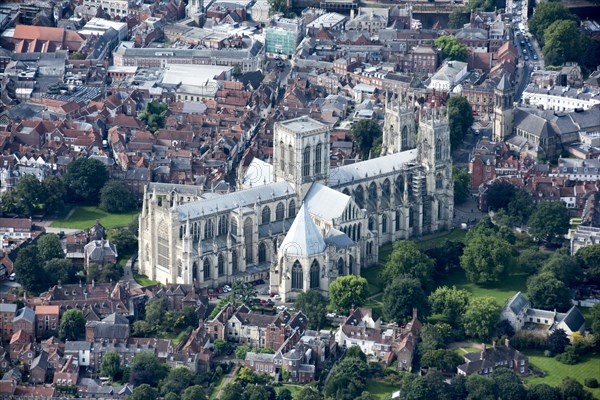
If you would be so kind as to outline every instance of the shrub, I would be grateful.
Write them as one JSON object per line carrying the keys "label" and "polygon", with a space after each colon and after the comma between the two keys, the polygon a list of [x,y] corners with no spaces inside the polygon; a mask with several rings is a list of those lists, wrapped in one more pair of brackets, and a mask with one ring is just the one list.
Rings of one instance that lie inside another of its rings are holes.
{"label": "shrub", "polygon": [[591,388],[598,388],[599,386],[598,380],[595,378],[586,378],[584,382],[585,386]]}
{"label": "shrub", "polygon": [[574,365],[578,363],[579,361],[579,356],[575,351],[574,347],[572,346],[567,346],[565,349],[564,353],[560,354],[556,356],[556,360],[564,364],[570,365]]}

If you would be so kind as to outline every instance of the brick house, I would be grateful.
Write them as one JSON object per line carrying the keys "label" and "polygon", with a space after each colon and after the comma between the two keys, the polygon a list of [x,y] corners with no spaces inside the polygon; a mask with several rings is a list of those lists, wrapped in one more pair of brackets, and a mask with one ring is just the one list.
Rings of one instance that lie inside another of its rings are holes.
{"label": "brick house", "polygon": [[510,347],[510,342],[506,338],[504,346],[497,346],[495,341],[490,349],[483,343],[481,352],[475,352],[467,353],[464,357],[465,363],[457,367],[459,375],[469,376],[476,373],[480,375],[491,375],[495,367],[506,367],[511,369],[518,375],[524,375],[529,373],[528,361],[528,357],[517,350]]}
{"label": "brick house", "polygon": [[35,311],[28,307],[23,307],[17,311],[16,315],[13,322],[13,329],[16,331],[22,330],[26,335],[28,335],[33,339],[35,335]]}
{"label": "brick house", "polygon": [[36,329],[36,337],[40,338],[45,336],[52,335],[57,333],[60,321],[59,314],[60,316],[60,309],[58,305],[50,305],[42,306],[38,305],[35,309]]}
{"label": "brick house", "polygon": [[12,336],[14,332],[13,321],[16,315],[17,309],[17,304],[0,303],[0,331],[3,344],[8,341]]}

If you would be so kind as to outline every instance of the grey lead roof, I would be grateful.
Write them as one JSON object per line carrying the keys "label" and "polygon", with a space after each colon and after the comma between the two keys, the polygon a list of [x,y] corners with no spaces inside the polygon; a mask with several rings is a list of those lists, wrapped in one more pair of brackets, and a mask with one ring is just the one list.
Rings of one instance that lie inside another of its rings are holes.
{"label": "grey lead roof", "polygon": [[360,180],[377,175],[384,175],[403,168],[404,164],[415,162],[417,157],[417,150],[413,149],[360,162],[331,169],[329,179],[329,186],[333,187]]}
{"label": "grey lead roof", "polygon": [[193,219],[223,211],[231,211],[241,207],[251,207],[256,203],[260,204],[263,201],[268,200],[269,202],[275,199],[282,199],[291,194],[295,193],[294,189],[286,182],[277,182],[274,183],[227,194],[207,199],[192,202],[178,206],[177,209],[180,221],[184,221],[188,218]]}
{"label": "grey lead roof", "polygon": [[518,315],[528,303],[527,299],[524,296],[521,292],[519,292],[509,300],[509,304],[508,305],[515,315]]}

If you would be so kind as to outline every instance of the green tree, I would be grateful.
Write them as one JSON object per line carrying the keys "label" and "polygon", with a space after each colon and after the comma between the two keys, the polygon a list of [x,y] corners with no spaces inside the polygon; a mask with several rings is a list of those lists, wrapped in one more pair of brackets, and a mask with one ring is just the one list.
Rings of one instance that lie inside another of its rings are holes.
{"label": "green tree", "polygon": [[283,13],[285,16],[289,11],[289,9],[287,5],[287,1],[285,0],[268,0],[269,10],[269,15],[272,15],[278,13]]}
{"label": "green tree", "polygon": [[529,233],[534,237],[542,240],[548,243],[559,241],[568,232],[569,224],[569,218],[568,211],[564,202],[560,201],[556,202],[545,201],[538,204],[528,221]]}
{"label": "green tree", "polygon": [[391,282],[397,277],[401,275],[407,275],[416,278],[422,285],[425,290],[430,290],[433,286],[433,281],[432,277],[435,269],[435,261],[419,250],[415,242],[404,240],[394,242],[392,252],[389,259],[381,273],[385,282]]}
{"label": "green tree", "polygon": [[184,367],[179,367],[170,370],[167,376],[164,380],[161,385],[161,392],[164,396],[168,393],[175,393],[180,396],[186,388],[194,383],[195,377],[194,373],[190,370]]}
{"label": "green tree", "polygon": [[77,340],[85,331],[85,324],[86,322],[82,312],[77,309],[70,309],[65,312],[61,318],[59,329],[59,338],[64,341],[65,340]]}
{"label": "green tree", "polygon": [[128,254],[135,250],[137,246],[137,240],[135,236],[127,229],[119,228],[117,229],[110,229],[107,234],[107,239],[116,246],[117,250],[120,254]]}
{"label": "green tree", "polygon": [[277,397],[277,400],[293,400],[293,398],[292,394],[290,390],[286,388],[283,388],[279,393]]}
{"label": "green tree", "polygon": [[514,185],[508,182],[504,181],[497,181],[488,187],[486,198],[487,200],[488,210],[495,211],[502,209],[507,209],[511,201],[515,198],[517,190]]}
{"label": "green tree", "polygon": [[202,386],[196,385],[189,387],[185,389],[181,397],[181,400],[206,400],[207,398],[206,394]]}
{"label": "green tree", "polygon": [[390,284],[385,288],[383,298],[383,313],[386,320],[392,322],[401,322],[411,320],[413,309],[417,308],[420,315],[428,315],[429,307],[425,293],[421,287],[421,283],[416,279],[409,276],[403,275],[398,277]]}
{"label": "green tree", "polygon": [[526,267],[527,271],[534,273],[538,272],[546,262],[548,259],[548,254],[540,252],[538,248],[526,248],[521,251],[518,258],[518,264],[522,267]]}
{"label": "green tree", "polygon": [[235,351],[235,357],[240,360],[245,360],[246,356],[247,353],[251,351],[250,347],[245,345],[240,345],[242,346],[238,346]]}
{"label": "green tree", "polygon": [[495,326],[500,316],[501,306],[497,304],[494,298],[488,297],[479,297],[471,299],[463,318],[465,333],[467,336],[482,340],[488,340],[493,334]]}
{"label": "green tree", "polygon": [[297,399],[308,400],[320,400],[323,398],[319,391],[313,386],[305,385],[301,390],[298,395]]}
{"label": "green tree", "polygon": [[332,370],[324,390],[326,396],[330,396],[338,399],[349,398],[353,399],[357,397],[362,393],[366,386],[366,380],[368,377],[368,365],[362,359],[355,357],[349,357],[336,364]]}
{"label": "green tree", "polygon": [[[382,131],[381,126],[376,122],[378,121],[367,119],[369,120],[361,120],[355,123],[352,127],[352,134],[355,142],[363,158],[367,158],[373,146],[375,140],[382,135]],[[371,156],[379,156],[379,154],[374,154]]]}
{"label": "green tree", "polygon": [[239,279],[233,283],[231,287],[231,291],[229,297],[229,302],[236,304],[240,303],[245,304],[249,306],[254,303],[258,293],[256,287]]}
{"label": "green tree", "polygon": [[242,385],[238,382],[234,382],[229,384],[224,387],[221,393],[220,400],[240,400],[244,399],[244,393]]}
{"label": "green tree", "polygon": [[73,201],[78,201],[90,204],[97,204],[99,198],[100,190],[108,180],[108,173],[106,168],[103,163],[95,159],[90,158],[80,157],[68,165],[65,177],[65,185],[68,193]]}
{"label": "green tree", "polygon": [[562,400],[593,400],[593,395],[589,391],[585,390],[582,384],[575,379],[570,377],[565,377],[561,382],[560,387],[562,394]]}
{"label": "green tree", "polygon": [[229,347],[229,343],[224,340],[220,339],[216,339],[213,344],[215,348],[219,354],[224,354],[227,350]]}
{"label": "green tree", "polygon": [[464,362],[462,357],[459,356],[454,350],[441,349],[435,350],[429,350],[424,353],[421,359],[421,366],[434,368],[440,371],[449,372],[454,372],[458,366]]}
{"label": "green tree", "polygon": [[468,130],[474,122],[473,111],[470,104],[466,98],[461,96],[453,96],[448,100],[447,105],[448,121],[450,132],[451,149],[457,148],[462,142]]}
{"label": "green tree", "polygon": [[458,168],[453,166],[453,170],[454,200],[455,204],[459,205],[464,203],[469,198],[470,194],[470,177],[468,172],[466,168]]}
{"label": "green tree", "polygon": [[326,305],[326,301],[319,291],[311,289],[311,290],[299,294],[295,301],[295,307],[307,316],[309,329],[318,330],[322,328],[325,322]]}
{"label": "green tree", "polygon": [[48,261],[52,259],[61,258],[61,259],[65,257],[59,238],[56,234],[49,233],[41,236],[36,243],[40,258],[43,261]]}
{"label": "green tree", "polygon": [[600,338],[600,303],[596,303],[591,307],[590,312],[590,316],[589,321],[586,321],[592,330],[593,334]]}
{"label": "green tree", "polygon": [[121,182],[110,180],[104,185],[100,191],[100,200],[99,207],[103,210],[110,213],[125,213],[135,209],[135,201],[131,190]]}
{"label": "green tree", "polygon": [[595,244],[581,248],[576,252],[576,256],[582,265],[585,275],[585,279],[591,283],[600,284],[600,244]]}
{"label": "green tree", "polygon": [[495,235],[477,235],[470,238],[465,246],[464,253],[461,257],[461,267],[465,270],[467,278],[470,282],[481,284],[486,284],[497,283],[503,277],[513,264],[514,260],[512,255],[513,251],[511,244],[505,240]]}
{"label": "green tree", "polygon": [[366,301],[368,294],[368,283],[365,278],[353,275],[348,275],[339,277],[330,284],[329,288],[330,306],[334,309],[345,314],[353,307],[361,307]]}
{"label": "green tree", "polygon": [[[423,324],[420,334],[421,343],[420,347],[423,352],[443,348],[452,340],[453,334],[452,326],[446,323],[441,322],[434,324]],[[456,325],[457,321],[451,321]]]}
{"label": "green tree", "polygon": [[579,32],[579,26],[578,22],[571,20],[557,20],[550,25],[544,32],[544,40],[545,44],[543,48],[544,61],[549,65],[554,65],[559,66],[568,61],[579,61],[582,57],[584,50],[583,44],[585,40]]}
{"label": "green tree", "polygon": [[52,214],[56,213],[60,211],[64,208],[64,202],[66,195],[66,191],[64,183],[62,179],[53,175],[49,175],[51,176],[46,177],[42,183],[45,189],[45,212]]}
{"label": "green tree", "polygon": [[477,374],[473,374],[467,377],[466,387],[468,394],[467,400],[495,400],[499,398],[497,391],[497,387],[492,379]]}
{"label": "green tree", "polygon": [[555,354],[559,354],[564,352],[567,345],[569,345],[570,341],[566,333],[563,329],[555,329],[548,337],[548,348],[551,352]]}
{"label": "green tree", "polygon": [[543,2],[538,4],[537,4],[534,15],[528,20],[529,31],[538,39],[541,45],[544,40],[544,34],[547,28],[554,22],[560,20],[571,20],[576,21],[577,19],[564,5],[559,2]]}
{"label": "green tree", "polygon": [[107,352],[102,358],[100,368],[100,375],[103,376],[108,377],[114,380],[121,374],[122,370],[121,363],[119,355],[115,352]]}
{"label": "green tree", "polygon": [[531,303],[537,308],[551,310],[555,308],[562,312],[567,311],[571,306],[571,294],[569,289],[551,273],[545,272],[530,277],[527,281],[527,290]]}
{"label": "green tree", "polygon": [[516,375],[514,371],[508,368],[494,368],[491,376],[498,389],[498,393],[500,393],[503,398],[515,400],[525,400],[526,396],[526,391],[520,378]]}
{"label": "green tree", "polygon": [[146,316],[146,320],[147,324],[157,330],[162,328],[165,321],[165,316],[167,311],[167,307],[166,302],[164,298],[154,298],[147,302],[145,308]]}
{"label": "green tree", "polygon": [[446,286],[438,287],[433,293],[429,294],[429,302],[433,313],[442,314],[446,320],[450,322],[459,320],[460,318],[465,312],[469,302],[470,294],[466,290],[458,289],[454,286],[450,288]]}
{"label": "green tree", "polygon": [[151,101],[146,104],[145,111],[138,115],[138,119],[146,123],[146,127],[150,132],[155,133],[161,128],[163,128],[167,113],[168,113],[168,104],[163,102],[157,101]]}
{"label": "green tree", "polygon": [[441,49],[443,58],[448,59],[452,61],[460,61],[464,62],[467,61],[468,51],[467,46],[459,42],[457,38],[447,35],[449,36],[442,36],[434,40],[434,44]]}
{"label": "green tree", "polygon": [[40,282],[40,273],[43,260],[40,259],[38,250],[36,244],[32,244],[20,249],[14,263],[14,272],[15,272],[20,284],[28,291],[35,291],[38,289]]}
{"label": "green tree", "polygon": [[169,369],[167,365],[160,362],[156,356],[153,353],[143,352],[135,355],[132,361],[130,377],[130,383],[135,386],[145,384],[153,386],[157,386],[161,380],[165,378],[168,375]]}
{"label": "green tree", "polygon": [[134,388],[133,393],[129,396],[129,400],[157,400],[159,396],[158,390],[155,388],[147,384],[142,384]]}
{"label": "green tree", "polygon": [[514,197],[510,201],[507,206],[507,213],[511,218],[512,223],[517,225],[521,225],[526,224],[529,218],[535,207],[531,195],[523,190],[516,190]]}
{"label": "green tree", "polygon": [[43,212],[45,208],[45,204],[46,192],[44,187],[40,181],[33,175],[26,174],[19,179],[13,190],[5,192],[2,197],[2,211],[10,213],[22,214],[29,216]]}
{"label": "green tree", "polygon": [[538,383],[529,385],[527,391],[527,400],[561,400],[561,393],[559,389],[548,385],[544,383]]}
{"label": "green tree", "polygon": [[55,258],[48,261],[44,264],[45,280],[48,284],[57,284],[59,281],[63,283],[68,283],[72,280],[71,277],[73,268],[71,260]]}
{"label": "green tree", "polygon": [[543,266],[540,272],[547,272],[551,273],[559,280],[565,283],[565,285],[570,286],[582,280],[583,278],[583,272],[579,263],[576,258],[556,251],[547,261]]}

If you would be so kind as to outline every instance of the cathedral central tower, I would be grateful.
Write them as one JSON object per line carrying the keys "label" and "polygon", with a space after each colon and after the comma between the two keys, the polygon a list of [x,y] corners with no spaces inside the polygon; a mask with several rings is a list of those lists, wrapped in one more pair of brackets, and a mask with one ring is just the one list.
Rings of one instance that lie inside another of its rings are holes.
{"label": "cathedral central tower", "polygon": [[301,201],[313,182],[320,182],[326,185],[329,172],[330,131],[328,126],[308,117],[304,116],[298,118],[276,123],[274,127],[274,156],[273,180],[277,182],[286,181],[293,186]]}

